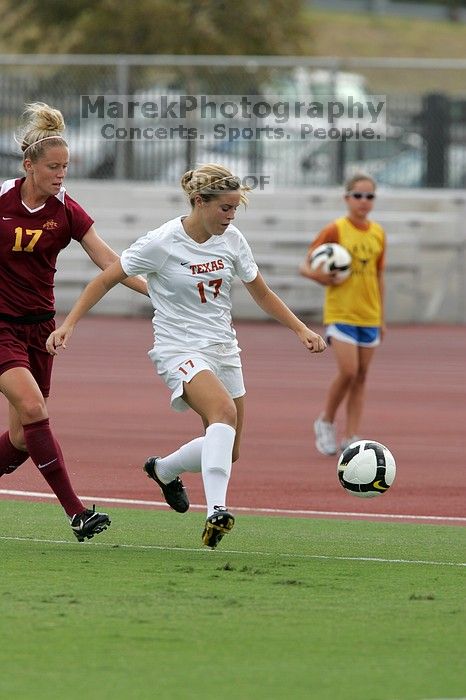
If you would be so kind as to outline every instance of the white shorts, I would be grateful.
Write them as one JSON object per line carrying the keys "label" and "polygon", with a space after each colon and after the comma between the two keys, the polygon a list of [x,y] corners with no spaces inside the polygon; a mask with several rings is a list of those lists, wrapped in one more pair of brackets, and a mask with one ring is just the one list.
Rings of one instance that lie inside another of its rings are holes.
{"label": "white shorts", "polygon": [[245,392],[240,355],[240,350],[236,342],[231,343],[212,345],[207,348],[198,350],[183,350],[179,348],[155,347],[147,353],[154,364],[158,373],[171,391],[171,405],[173,409],[180,412],[188,409],[189,407],[182,397],[184,390],[184,383],[189,383],[198,372],[205,370],[211,370],[223,384],[233,399],[243,396]]}

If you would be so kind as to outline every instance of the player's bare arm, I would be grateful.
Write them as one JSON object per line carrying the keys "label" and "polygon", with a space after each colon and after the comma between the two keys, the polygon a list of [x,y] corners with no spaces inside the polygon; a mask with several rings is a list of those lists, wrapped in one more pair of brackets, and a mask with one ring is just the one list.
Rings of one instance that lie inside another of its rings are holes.
{"label": "player's bare arm", "polygon": [[87,285],[71,310],[61,325],[54,331],[50,335],[46,342],[46,349],[52,355],[56,355],[59,347],[66,349],[67,343],[73,332],[75,324],[111,289],[117,284],[127,279],[126,273],[124,272],[118,259],[104,270]]}
{"label": "player's bare arm", "polygon": [[381,312],[382,316],[381,329],[381,339],[383,340],[386,332],[385,313],[385,283],[384,272],[383,268],[378,271],[377,275],[380,294],[381,304]]}
{"label": "player's bare arm", "polygon": [[268,286],[259,272],[255,279],[251,282],[245,284],[245,286],[258,306],[269,315],[291,330],[295,332],[307,349],[314,353],[319,353],[326,349],[326,343],[322,337],[307,327]]}
{"label": "player's bare arm", "polygon": [[[87,254],[94,263],[103,270],[119,259],[119,255],[98,235],[94,227],[92,225],[81,241],[81,245]],[[148,297],[148,292],[146,280],[140,276],[135,277],[129,277],[122,282],[125,286]]]}

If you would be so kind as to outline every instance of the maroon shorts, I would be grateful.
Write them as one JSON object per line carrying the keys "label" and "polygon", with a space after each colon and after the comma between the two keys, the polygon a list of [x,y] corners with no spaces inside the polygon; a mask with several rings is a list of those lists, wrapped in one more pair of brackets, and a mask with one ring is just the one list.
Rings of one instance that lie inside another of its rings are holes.
{"label": "maroon shorts", "polygon": [[7,370],[18,367],[23,367],[31,371],[42,393],[45,398],[49,397],[53,358],[47,351],[45,347],[46,340],[55,327],[54,318],[52,320],[31,324],[12,323],[0,320],[0,376]]}

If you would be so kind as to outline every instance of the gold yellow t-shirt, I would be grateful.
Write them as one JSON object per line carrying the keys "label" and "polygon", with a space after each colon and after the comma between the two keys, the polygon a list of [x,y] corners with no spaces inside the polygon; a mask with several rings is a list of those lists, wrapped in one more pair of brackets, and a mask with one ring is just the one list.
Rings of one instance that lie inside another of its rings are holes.
{"label": "gold yellow t-shirt", "polygon": [[323,229],[310,246],[309,252],[323,243],[332,242],[339,243],[349,251],[352,257],[352,272],[349,278],[340,285],[326,287],[323,314],[323,324],[342,323],[364,326],[380,326],[382,322],[382,303],[378,278],[378,273],[384,268],[385,246],[385,236],[383,228],[373,221],[368,221],[365,229],[357,228],[348,217],[341,217]]}

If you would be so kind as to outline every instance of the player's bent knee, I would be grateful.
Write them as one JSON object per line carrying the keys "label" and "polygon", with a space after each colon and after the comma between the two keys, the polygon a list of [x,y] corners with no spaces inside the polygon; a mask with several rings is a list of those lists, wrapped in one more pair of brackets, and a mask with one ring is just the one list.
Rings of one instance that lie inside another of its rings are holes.
{"label": "player's bent knee", "polygon": [[47,410],[44,401],[24,401],[20,407],[16,407],[22,424],[28,424],[40,421],[46,419],[48,416]]}
{"label": "player's bent knee", "polygon": [[229,401],[224,403],[220,406],[216,407],[210,420],[209,419],[209,423],[223,423],[228,425],[235,429],[237,424],[237,412],[236,407],[233,401]]}

